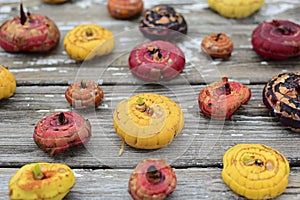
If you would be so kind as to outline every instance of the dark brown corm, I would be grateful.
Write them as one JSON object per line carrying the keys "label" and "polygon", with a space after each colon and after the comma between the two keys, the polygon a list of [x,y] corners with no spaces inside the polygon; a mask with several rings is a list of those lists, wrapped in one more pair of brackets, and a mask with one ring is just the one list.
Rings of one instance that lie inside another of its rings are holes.
{"label": "dark brown corm", "polygon": [[140,31],[144,34],[144,36],[150,39],[155,40],[163,39],[166,40],[177,39],[183,36],[181,35],[183,34],[187,34],[187,30],[188,30],[187,24],[183,16],[179,13],[175,11],[172,7],[165,5],[157,5],[148,10],[143,14],[143,18],[140,22],[139,27]]}
{"label": "dark brown corm", "polygon": [[267,108],[269,108],[272,113],[279,117],[280,122],[292,130],[296,132],[300,132],[300,71],[295,73],[284,73],[274,76],[266,85],[263,90],[263,101]]}

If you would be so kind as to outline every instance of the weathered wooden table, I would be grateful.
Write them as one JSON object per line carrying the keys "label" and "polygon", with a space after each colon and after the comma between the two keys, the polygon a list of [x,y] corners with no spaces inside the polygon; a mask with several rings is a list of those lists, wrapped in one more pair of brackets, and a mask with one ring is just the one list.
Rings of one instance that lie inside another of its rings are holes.
{"label": "weathered wooden table", "polygon": [[[23,0],[25,7],[33,13],[45,14],[56,22],[61,32],[60,44],[55,50],[47,54],[10,54],[1,49],[0,54],[1,64],[9,67],[16,77],[18,87],[15,94],[12,98],[0,101],[0,199],[8,199],[8,183],[11,176],[24,164],[43,161],[65,163],[73,169],[77,179],[76,184],[65,199],[130,199],[127,189],[130,175],[137,163],[148,157],[162,157],[174,167],[178,178],[177,190],[168,199],[241,199],[223,183],[221,176],[223,153],[237,143],[259,143],[268,145],[282,152],[288,159],[291,169],[288,187],[278,199],[300,199],[300,135],[292,132],[281,125],[276,117],[272,116],[262,102],[262,90],[266,82],[277,73],[300,71],[300,58],[283,61],[270,61],[262,59],[251,49],[251,33],[260,22],[276,19],[286,19],[299,23],[300,15],[300,0],[266,0],[264,7],[250,17],[238,20],[224,18],[212,11],[204,0],[191,0],[183,1],[177,0],[145,1],[145,9],[161,3],[169,4],[184,15],[189,26],[187,38],[178,45],[184,49],[187,61],[185,69],[181,76],[172,82],[155,84],[145,84],[131,77],[127,62],[129,52],[136,44],[147,40],[142,37],[137,28],[139,18],[131,20],[117,20],[109,16],[105,0],[75,0],[59,5],[47,5],[38,0]],[[168,147],[154,151],[141,151],[126,146],[123,155],[119,158],[118,153],[121,142],[114,130],[112,122],[112,114],[116,103],[138,92],[154,92],[166,95],[180,104],[185,115],[185,126],[183,132]],[[91,121],[93,135],[91,141],[83,147],[76,148],[51,158],[35,145],[32,137],[34,128],[39,119],[56,111],[71,111],[80,113]],[[203,117],[198,110],[197,95],[209,82],[218,80],[221,76],[227,76],[231,79],[248,85],[252,91],[252,97],[248,104],[241,107],[231,119],[218,123]],[[115,36],[116,44],[113,57],[98,58],[93,62],[76,62],[68,57],[63,46],[63,39],[66,33],[75,26],[84,23],[93,23],[101,25],[112,31]],[[98,108],[86,111],[73,110],[65,100],[64,93],[70,83],[84,78],[94,80],[103,88],[105,95],[104,101]],[[234,51],[229,61],[207,59],[200,51],[200,42],[208,34],[213,32],[223,32],[230,36],[234,43]],[[18,14],[18,0],[0,1],[0,23]]]}

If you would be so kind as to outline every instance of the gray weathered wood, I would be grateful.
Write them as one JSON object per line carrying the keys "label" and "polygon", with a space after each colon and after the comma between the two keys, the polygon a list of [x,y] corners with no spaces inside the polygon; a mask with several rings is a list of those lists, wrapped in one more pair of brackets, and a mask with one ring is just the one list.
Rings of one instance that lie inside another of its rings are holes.
{"label": "gray weathered wood", "polygon": [[[265,6],[254,15],[248,18],[237,20],[224,18],[213,12],[209,9],[205,1],[186,1],[185,3],[178,1],[170,1],[173,6],[184,15],[189,25],[189,30],[187,38],[183,46],[187,49],[186,54],[186,59],[195,65],[196,70],[187,68],[183,74],[184,77],[191,82],[204,82],[199,78],[199,74],[208,78],[216,77],[216,72],[213,71],[207,74],[199,65],[204,65],[204,69],[211,69],[206,65],[209,63],[203,61],[200,55],[200,41],[208,34],[214,32],[223,32],[227,34],[232,38],[235,48],[232,57],[227,61],[222,61],[216,60],[213,64],[214,69],[220,74],[232,77],[238,79],[247,79],[250,83],[264,82],[276,74],[288,71],[295,71],[299,70],[299,59],[292,59],[282,62],[267,61],[258,56],[252,49],[251,42],[251,35],[254,28],[261,22],[284,18],[297,22],[299,18],[299,2],[290,0],[290,2],[282,1],[267,1]],[[78,24],[87,23],[95,23],[103,26],[112,31],[116,38],[115,52],[119,55],[120,52],[128,54],[135,45],[145,40],[139,32],[137,28],[138,18],[131,20],[116,20],[110,17],[106,9],[105,1],[96,2],[91,0],[83,2],[79,1],[74,1],[60,5],[48,5],[36,0],[23,1],[29,11],[40,13],[45,13],[56,22],[61,32],[61,40],[59,45],[53,52],[44,55],[34,54],[10,54],[0,50],[2,64],[11,68],[17,78],[18,84],[22,85],[31,84],[66,84],[73,81],[82,67],[82,63],[76,62],[69,58],[64,50],[63,41],[65,34]],[[121,81],[127,83],[122,77],[128,72],[127,62],[128,56],[124,55],[121,60],[111,63],[119,67],[107,68],[109,70],[101,77],[103,82],[109,84]],[[85,78],[95,78],[95,75],[101,76],[102,69],[108,67],[107,63],[102,62],[99,58],[101,68],[99,69],[98,65],[86,72]],[[0,14],[0,19],[6,19],[18,15],[18,3],[10,3],[5,6],[11,7],[11,12]],[[160,3],[160,1],[146,2],[144,8],[149,8],[153,5]],[[133,34],[137,35],[137,39],[132,37]],[[66,10],[74,11],[72,13],[66,12]],[[163,1],[163,3],[170,3],[169,1]],[[279,8],[278,12],[273,10]],[[201,20],[197,19],[201,16]]]}
{"label": "gray weathered wood", "polygon": [[[220,166],[222,156],[227,149],[237,143],[263,143],[279,150],[286,155],[293,166],[300,164],[298,147],[300,143],[299,134],[292,132],[281,125],[276,117],[272,116],[262,103],[261,96],[263,85],[250,85],[252,97],[247,105],[243,105],[231,119],[218,124],[200,115],[197,100],[198,93],[205,86],[191,86],[190,90],[187,86],[169,86],[173,91],[162,87],[152,86],[102,86],[105,94],[104,102],[96,109],[91,109],[87,111],[73,110],[80,113],[91,121],[93,136],[91,141],[84,148],[74,149],[52,159],[35,145],[32,138],[34,127],[38,120],[45,116],[55,112],[72,110],[64,97],[65,86],[38,86],[18,87],[15,96],[5,101],[1,101],[0,107],[4,114],[0,118],[1,131],[4,133],[0,135],[0,147],[2,154],[0,161],[2,166],[18,166],[28,162],[41,160],[65,162],[72,166],[103,166],[108,165],[112,167],[132,167],[133,162],[127,162],[150,156],[163,156],[174,163],[174,166],[182,167],[195,166]],[[180,104],[185,115],[185,127],[181,135],[177,137],[171,145],[158,151],[141,151],[126,146],[123,156],[119,158],[118,153],[121,142],[114,130],[112,120],[112,114],[114,107],[120,100],[130,96],[138,92],[154,92],[166,95]],[[135,92],[136,87],[141,88]]]}
{"label": "gray weathered wood", "polygon": [[[96,199],[131,199],[129,193],[127,192],[128,188],[128,182],[133,169],[104,169],[106,170],[99,169],[95,170],[81,169],[73,169],[76,179],[75,185],[71,190],[65,199],[67,200]],[[174,169],[177,177],[177,185],[175,190],[168,199],[191,199],[195,200],[202,199],[245,199],[232,192],[230,188],[224,183],[221,177],[221,169],[215,168],[193,168],[189,169]],[[289,179],[289,183],[283,194],[275,199],[282,200],[288,199],[295,200],[299,199],[300,187],[300,168],[293,168]],[[13,168],[12,169],[4,168],[5,174],[1,173],[0,186],[0,196],[5,198],[8,194],[8,183],[11,176],[15,173],[17,169]]]}
{"label": "gray weathered wood", "polygon": [[[299,174],[300,158],[300,136],[281,125],[277,118],[271,115],[262,102],[261,92],[266,82],[277,73],[300,71],[300,58],[277,61],[265,60],[252,51],[251,38],[252,31],[261,22],[276,19],[287,19],[299,24],[300,14],[300,0],[266,0],[264,6],[252,16],[244,19],[231,19],[225,18],[212,11],[204,0],[169,0],[145,1],[145,9],[161,3],[169,4],[184,15],[189,26],[187,37],[176,45],[184,50],[187,62],[183,73],[176,79],[169,82],[161,82],[157,85],[149,85],[133,77],[128,69],[128,56],[132,48],[139,43],[146,41],[137,28],[140,17],[130,20],[117,20],[109,16],[106,6],[107,0],[72,0],[64,4],[56,5],[45,4],[40,0],[23,0],[25,8],[31,12],[46,15],[55,21],[61,32],[60,44],[54,50],[46,54],[10,54],[0,48],[0,64],[7,66],[14,73],[18,85],[15,95],[9,99],[0,101],[0,199],[7,199],[9,178],[18,168],[27,163],[43,161],[65,163],[73,168],[77,178],[77,183],[66,199],[131,199],[126,190],[129,177],[133,168],[140,160],[150,157],[162,157],[175,167],[178,178],[178,187],[169,199],[241,199],[224,184],[221,178],[222,157],[226,150],[238,143],[262,143],[277,149],[286,156],[291,166],[290,182],[286,191],[277,199],[300,199],[300,189]],[[169,97],[180,104],[185,115],[185,126],[182,133],[167,147],[159,150],[151,151],[139,150],[126,146],[123,155],[119,158],[118,153],[121,142],[114,130],[112,122],[112,113],[117,103],[122,99],[141,92],[155,92]],[[36,146],[32,137],[34,127],[39,119],[54,112],[71,111],[78,112],[92,122],[92,140],[84,146],[72,149],[54,157],[50,157]],[[248,104],[241,107],[229,121],[214,121],[203,117],[199,111],[197,101],[198,93],[210,82],[218,80],[223,76],[227,76],[232,80],[241,82],[251,87],[252,97]],[[97,58],[89,62],[77,62],[69,58],[64,49],[63,38],[74,26],[85,23],[94,23],[111,30],[115,37],[115,50],[109,56]],[[105,95],[104,101],[98,108],[81,111],[72,109],[64,98],[64,92],[69,84],[80,79],[90,79],[95,81],[103,88]],[[209,59],[200,50],[200,44],[203,38],[213,32],[224,32],[234,41],[234,50],[229,60]],[[19,0],[0,0],[0,23],[17,15],[19,10]]]}

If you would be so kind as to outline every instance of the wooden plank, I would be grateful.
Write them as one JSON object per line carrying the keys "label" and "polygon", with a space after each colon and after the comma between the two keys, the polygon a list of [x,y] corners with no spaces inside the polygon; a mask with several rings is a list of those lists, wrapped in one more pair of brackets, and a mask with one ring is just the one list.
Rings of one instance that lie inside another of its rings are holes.
{"label": "wooden plank", "polygon": [[[276,74],[291,71],[299,71],[299,59],[291,59],[283,62],[273,61],[267,61],[258,56],[252,49],[250,40],[252,31],[260,22],[276,18],[281,19],[287,18],[296,22],[300,17],[299,6],[299,2],[291,0],[289,1],[267,1],[263,8],[254,15],[246,19],[228,19],[220,16],[209,9],[206,1],[188,1],[184,2],[176,1],[168,2],[185,15],[189,25],[189,29],[188,38],[182,42],[181,46],[185,51],[188,63],[182,76],[191,83],[202,83],[207,79],[215,80],[220,75],[229,76],[236,79],[246,79],[251,83],[263,83]],[[99,65],[93,66],[89,66],[89,70],[84,75],[86,79],[91,79],[100,77],[104,84],[127,83],[131,83],[123,77],[129,73],[127,59],[127,55],[136,44],[144,41],[145,39],[139,32],[137,28],[138,18],[133,20],[116,20],[110,17],[106,9],[106,1],[95,2],[91,0],[83,2],[71,2],[60,5],[50,5],[44,4],[40,1],[29,0],[24,2],[27,6],[29,10],[40,13],[45,13],[55,21],[61,31],[61,40],[59,46],[53,51],[47,54],[42,55],[38,54],[9,54],[0,49],[1,64],[8,66],[12,69],[17,79],[18,85],[47,84],[66,84],[72,82],[80,72],[83,64],[70,59],[64,50],[62,41],[66,33],[75,26],[81,23],[96,23],[104,26],[113,32],[116,37],[115,53],[119,56],[125,52],[125,56],[118,60],[113,59],[110,67],[102,61],[103,58],[98,59]],[[223,32],[229,35],[234,42],[235,46],[232,57],[226,61],[215,60],[205,61],[200,54],[200,43],[203,38],[211,32]],[[4,3],[2,4],[7,7],[0,14],[0,19],[5,20],[11,18],[17,14],[18,6],[18,2]],[[147,2],[145,8],[151,7],[156,2]],[[79,11],[72,13],[66,12],[66,9]],[[134,34],[139,36],[137,37],[130,37]],[[278,11],[273,9],[278,8]],[[201,19],[198,19],[198,14]]]}
{"label": "wooden plank", "polygon": [[[227,76],[231,78],[249,83],[257,84],[258,83],[265,83],[275,75],[286,72],[295,72],[299,70],[299,63],[300,59],[292,59],[286,62],[264,61],[259,58],[252,50],[241,49],[234,52],[240,56],[233,55],[231,59],[227,61],[215,60],[206,59],[203,55],[199,54],[192,57],[195,53],[191,54],[187,59],[187,63],[183,72],[180,76],[183,81],[187,81],[192,84],[201,84],[217,80],[223,76]],[[30,85],[34,84],[41,85],[54,84],[59,85],[63,84],[65,85],[79,79],[96,80],[100,81],[103,84],[131,84],[137,82],[140,84],[144,83],[133,77],[128,66],[128,53],[110,64],[105,62],[102,65],[103,58],[96,59],[91,62],[65,64],[61,63],[53,65],[44,65],[46,64],[17,68],[10,67],[11,72],[15,75],[18,85]],[[48,58],[43,61],[36,61],[43,63],[50,62]],[[191,58],[195,59],[199,56],[198,60],[190,61]],[[110,59],[110,57],[106,57],[106,59]]]}
{"label": "wooden plank", "polygon": [[[262,105],[261,94],[263,85],[250,85],[252,92],[252,97],[248,104],[241,107],[231,119],[224,122],[216,122],[200,116],[197,101],[197,95],[204,86],[178,86],[171,85],[167,88],[155,86],[126,86],[102,86],[105,93],[104,101],[98,108],[85,111],[75,110],[91,121],[93,134],[92,140],[83,148],[73,149],[55,157],[51,158],[39,149],[34,143],[32,137],[34,127],[38,120],[45,116],[55,112],[72,110],[64,97],[66,86],[30,87],[18,87],[15,96],[5,101],[0,101],[0,107],[3,114],[0,118],[1,133],[0,138],[0,151],[2,155],[0,159],[0,166],[19,166],[25,163],[42,160],[49,161],[65,162],[72,166],[82,167],[105,166],[122,168],[123,167],[131,167],[136,160],[150,156],[163,156],[175,166],[181,167],[196,166],[220,166],[223,153],[232,146],[239,143],[262,143],[273,147],[285,154],[293,166],[298,166],[300,162],[299,152],[294,150],[300,145],[300,135],[290,131],[282,126],[275,117],[271,116],[266,108]],[[141,151],[126,146],[123,156],[118,158],[118,153],[121,142],[114,130],[112,122],[112,113],[115,106],[120,100],[139,92],[154,92],[166,95],[180,104],[185,115],[185,127],[181,135],[174,140],[168,147],[155,151]]]}
{"label": "wooden plank", "polygon": [[[78,181],[66,199],[130,199],[126,189],[131,170],[140,160],[150,157],[162,157],[174,166],[178,177],[178,187],[169,199],[241,199],[224,184],[220,177],[223,153],[237,143],[262,143],[277,149],[286,156],[292,167],[289,185],[285,193],[277,199],[299,199],[300,195],[300,154],[297,150],[300,144],[300,137],[281,125],[276,117],[272,116],[262,103],[261,94],[263,86],[272,76],[284,72],[299,71],[300,58],[283,61],[270,61],[262,59],[252,50],[251,35],[254,28],[261,22],[276,19],[287,19],[298,23],[300,16],[300,2],[296,0],[266,0],[265,5],[253,15],[245,19],[227,19],[210,10],[205,0],[167,0],[162,2],[171,5],[184,15],[189,25],[188,37],[177,44],[185,51],[187,62],[185,69],[180,77],[169,82],[160,82],[161,86],[149,85],[132,77],[127,62],[129,52],[137,44],[145,40],[137,29],[140,16],[132,20],[116,20],[109,16],[106,7],[107,0],[75,0],[59,5],[47,5],[38,0],[23,0],[26,8],[31,12],[47,15],[56,22],[61,32],[60,46],[46,54],[10,54],[0,49],[1,64],[8,66],[16,76],[18,86],[15,96],[7,100],[0,100],[0,153],[0,197],[6,199],[8,192],[8,181],[12,174],[21,166],[28,163],[43,161],[65,163],[73,168]],[[180,103],[185,115],[185,126],[183,132],[167,147],[159,150],[151,151],[138,150],[126,146],[123,155],[119,158],[118,153],[121,142],[114,130],[112,122],[112,113],[115,106],[120,100],[139,92],[156,92],[167,96]],[[69,111],[77,111],[92,122],[92,140],[84,146],[73,149],[51,158],[37,147],[32,138],[34,127],[39,119],[54,112]],[[200,114],[197,103],[197,94],[211,81],[219,80],[222,75],[249,85],[252,91],[250,103],[241,107],[231,119],[224,122],[208,120]],[[63,41],[65,34],[75,26],[83,23],[96,23],[112,31],[115,36],[116,42],[113,57],[101,57],[89,62],[77,62],[69,58],[64,50]],[[84,111],[72,110],[64,98],[64,92],[68,84],[84,78],[96,81],[103,89],[105,93],[104,101],[98,108]],[[224,32],[232,38],[235,47],[230,60],[207,59],[200,51],[200,43],[205,36],[213,32]],[[19,0],[0,0],[0,21],[3,22],[18,14]],[[145,1],[145,8],[148,8],[163,1]]]}
{"label": "wooden plank", "polygon": [[[133,169],[108,169],[104,170],[100,169],[93,170],[79,169],[73,169],[76,177],[76,182],[74,186],[66,197],[65,200],[98,199],[131,199],[129,193],[127,192],[128,188],[128,182]],[[177,177],[177,185],[175,190],[168,199],[189,199],[193,200],[202,199],[244,199],[233,192],[223,181],[221,177],[221,169],[215,168],[192,168],[190,169],[174,169]],[[300,168],[292,168],[289,179],[289,183],[284,193],[275,199],[282,200],[286,199],[297,200],[300,196]],[[0,196],[4,198],[8,196],[8,183],[11,176],[16,172],[16,168],[1,169],[0,190]]]}

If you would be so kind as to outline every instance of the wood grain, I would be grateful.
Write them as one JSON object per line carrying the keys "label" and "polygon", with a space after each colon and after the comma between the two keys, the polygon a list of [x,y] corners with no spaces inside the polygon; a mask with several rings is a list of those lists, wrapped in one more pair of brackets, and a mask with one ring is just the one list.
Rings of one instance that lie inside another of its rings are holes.
{"label": "wood grain", "polygon": [[[23,0],[25,8],[30,12],[46,15],[56,22],[61,32],[60,44],[54,50],[46,54],[11,54],[0,49],[0,64],[7,66],[15,75],[18,87],[14,96],[9,99],[0,101],[0,199],[7,199],[9,178],[24,164],[42,161],[64,163],[73,168],[77,178],[76,185],[65,199],[131,199],[126,189],[130,174],[138,162],[147,157],[159,157],[165,159],[174,167],[178,177],[178,187],[169,199],[243,199],[231,191],[221,180],[222,157],[226,150],[238,143],[262,143],[277,149],[287,157],[291,167],[290,181],[287,190],[277,199],[300,199],[300,135],[282,126],[276,117],[272,116],[262,102],[262,90],[267,81],[279,73],[300,71],[300,58],[278,61],[266,60],[257,55],[252,49],[251,40],[252,31],[259,23],[276,19],[286,19],[299,23],[300,15],[300,2],[296,0],[266,0],[264,6],[250,17],[243,19],[230,19],[222,17],[210,9],[205,0],[169,0],[145,1],[145,10],[157,4],[169,4],[184,15],[189,27],[187,36],[182,41],[175,43],[184,51],[187,61],[183,73],[177,78],[169,82],[145,83],[132,76],[128,68],[128,54],[139,43],[146,41],[137,28],[140,16],[132,20],[116,20],[109,15],[106,6],[106,0],[74,0],[58,5],[48,5],[39,0]],[[117,156],[122,141],[115,132],[112,122],[112,114],[116,104],[121,100],[140,92],[153,92],[166,95],[181,105],[185,116],[185,126],[181,134],[166,148],[152,151],[139,150],[126,146],[122,157]],[[80,113],[92,123],[92,140],[84,146],[72,149],[54,157],[50,157],[36,146],[32,138],[34,127],[40,119],[54,112],[71,111]],[[197,100],[198,93],[210,82],[219,80],[226,75],[233,81],[238,81],[250,87],[252,96],[248,104],[241,107],[228,121],[214,121],[200,115]],[[94,23],[109,29],[115,36],[115,47],[113,53],[108,56],[100,57],[88,62],[77,62],[69,58],[64,49],[63,38],[74,26],[84,23]],[[104,99],[101,105],[95,109],[83,110],[73,110],[65,99],[64,93],[69,84],[82,79],[95,80],[104,90]],[[224,32],[234,41],[234,49],[232,55],[228,60],[210,59],[200,49],[200,44],[203,38],[213,32]],[[0,23],[17,15],[19,11],[19,0],[0,0]]]}
{"label": "wood grain", "polygon": [[[209,9],[205,1],[185,1],[185,3],[177,1],[163,1],[163,3],[169,3],[184,15],[189,25],[189,32],[182,45],[185,49],[186,58],[190,64],[195,65],[194,69],[190,69],[188,65],[182,76],[192,83],[204,82],[199,76],[212,80],[217,78],[216,75],[229,76],[236,79],[246,80],[251,83],[262,83],[276,74],[288,71],[295,71],[299,70],[298,65],[300,59],[292,59],[282,62],[264,60],[252,50],[251,41],[252,30],[261,22],[278,18],[287,18],[292,21],[297,22],[299,18],[299,2],[291,0],[290,2],[282,1],[270,1],[260,10],[249,18],[233,20],[222,17]],[[109,16],[106,7],[106,1],[73,1],[60,5],[51,5],[45,4],[37,0],[28,0],[23,2],[29,11],[37,13],[46,13],[46,15],[56,22],[61,32],[61,40],[59,45],[55,50],[48,54],[11,54],[4,52],[1,48],[0,53],[2,64],[8,66],[14,73],[17,79],[18,85],[65,84],[72,82],[86,65],[85,63],[77,62],[69,58],[64,49],[62,41],[66,33],[72,29],[76,25],[84,23],[95,23],[103,26],[112,31],[115,36],[116,44],[114,52],[117,56],[123,55],[121,58],[116,60],[114,56],[108,56],[112,63],[104,62],[102,57],[98,60],[97,65],[92,64],[84,76],[87,78],[95,78],[95,75],[101,75],[104,69],[107,73],[103,74],[102,80],[104,84],[113,84],[122,80],[124,83],[131,84],[121,77],[128,72],[128,57],[126,56],[136,44],[143,42],[145,39],[139,32],[137,28],[139,17],[133,20],[116,20]],[[224,61],[220,60],[212,60],[204,61],[204,57],[200,51],[200,43],[203,38],[211,32],[223,32],[230,36],[234,43],[234,49],[232,57],[228,60]],[[10,6],[12,12],[6,13],[0,13],[0,19],[6,19],[18,15],[18,2],[16,3],[2,3]],[[146,1],[145,8],[149,8],[155,4],[159,4],[159,1],[155,2],[150,2]],[[273,10],[277,8],[278,12]]]}
{"label": "wood grain", "polygon": [[[197,95],[205,86],[172,85],[168,87],[155,85],[125,86],[119,85],[117,86],[102,86],[104,93],[104,100],[98,108],[84,111],[72,109],[65,99],[64,92],[67,86],[30,86],[18,87],[14,97],[0,103],[0,107],[4,114],[0,116],[1,133],[0,138],[0,152],[3,152],[0,161],[1,166],[19,166],[28,162],[35,162],[41,160],[64,162],[72,166],[81,167],[85,166],[118,167],[133,167],[133,161],[151,156],[163,156],[177,167],[204,166],[221,166],[221,157],[227,149],[237,143],[263,143],[277,149],[286,155],[292,166],[300,166],[299,151],[295,151],[300,144],[299,134],[292,132],[280,124],[277,118],[271,115],[268,110],[262,103],[261,94],[263,85],[249,85],[252,92],[252,96],[248,104],[241,107],[229,121],[215,121],[205,118],[200,114],[197,101]],[[115,106],[120,100],[141,92],[154,92],[165,95],[179,103],[185,115],[185,127],[181,135],[177,137],[171,145],[158,151],[141,151],[126,146],[124,154],[120,159],[117,155],[120,147],[121,141],[116,134],[112,122],[112,114]],[[32,138],[34,127],[39,119],[52,113],[71,110],[79,113],[91,121],[93,138],[84,148],[75,149],[52,158],[40,150],[34,143]]]}
{"label": "wood grain", "polygon": [[[127,192],[128,188],[128,182],[133,169],[98,169],[94,170],[84,169],[73,169],[76,179],[75,185],[64,200],[98,199],[131,199],[129,193]],[[221,169],[215,168],[193,168],[189,169],[174,169],[177,177],[177,185],[175,191],[170,195],[168,199],[189,199],[193,200],[204,199],[245,199],[235,194],[234,194],[221,178]],[[291,175],[289,178],[289,183],[284,193],[276,199],[281,200],[288,199],[295,200],[299,199],[300,187],[300,168],[292,168]],[[0,169],[6,172],[5,174],[1,174],[0,185],[5,187],[0,188],[0,196],[5,197],[8,193],[8,186],[7,188],[9,178],[18,170],[14,168],[6,168],[4,169]]]}

